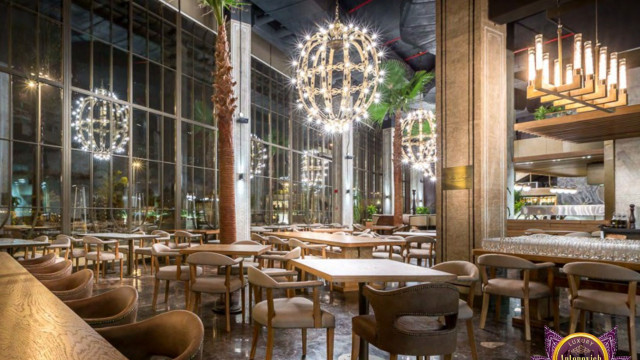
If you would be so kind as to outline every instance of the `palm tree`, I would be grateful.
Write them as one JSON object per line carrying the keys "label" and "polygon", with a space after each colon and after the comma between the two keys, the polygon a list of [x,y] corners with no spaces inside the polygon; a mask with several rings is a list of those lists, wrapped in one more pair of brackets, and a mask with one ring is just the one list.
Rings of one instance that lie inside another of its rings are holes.
{"label": "palm tree", "polygon": [[403,202],[402,187],[402,165],[401,161],[402,151],[402,130],[401,121],[402,113],[407,110],[409,103],[421,94],[427,85],[433,80],[434,76],[433,72],[420,71],[416,72],[411,76],[410,72],[406,65],[396,60],[389,60],[381,64],[381,70],[385,71],[385,80],[379,90],[381,94],[381,98],[379,103],[371,105],[369,109],[369,118],[371,122],[381,125],[386,116],[394,115],[395,123],[394,129],[393,146],[394,191],[395,195],[394,202],[394,225],[398,226],[402,225]]}
{"label": "palm tree", "polygon": [[202,6],[211,9],[215,16],[217,23],[218,31],[215,48],[214,92],[212,99],[218,122],[218,143],[219,177],[219,198],[222,208],[220,212],[220,238],[222,243],[231,243],[236,241],[235,181],[233,137],[233,117],[236,107],[233,87],[237,84],[232,80],[232,72],[224,13],[224,9],[238,8],[243,4],[235,0],[200,0]]}

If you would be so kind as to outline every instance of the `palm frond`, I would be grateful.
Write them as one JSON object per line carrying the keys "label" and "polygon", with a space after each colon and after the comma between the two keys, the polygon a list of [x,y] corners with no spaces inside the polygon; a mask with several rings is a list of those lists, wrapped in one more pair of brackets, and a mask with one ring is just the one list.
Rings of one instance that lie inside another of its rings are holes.
{"label": "palm frond", "polygon": [[218,24],[222,24],[224,20],[224,9],[240,9],[242,6],[249,5],[248,3],[244,3],[240,1],[236,0],[199,0],[202,7],[210,8],[213,12],[215,17]]}
{"label": "palm frond", "polygon": [[413,77],[409,82],[405,88],[405,96],[406,100],[411,100],[417,97],[421,93],[422,93],[426,86],[433,80],[434,76],[433,72],[427,72],[423,70],[415,73]]}
{"label": "palm frond", "polygon": [[381,102],[376,104],[375,103],[370,106],[368,110],[369,116],[369,122],[376,125],[381,125],[389,111],[390,105],[384,102]]}

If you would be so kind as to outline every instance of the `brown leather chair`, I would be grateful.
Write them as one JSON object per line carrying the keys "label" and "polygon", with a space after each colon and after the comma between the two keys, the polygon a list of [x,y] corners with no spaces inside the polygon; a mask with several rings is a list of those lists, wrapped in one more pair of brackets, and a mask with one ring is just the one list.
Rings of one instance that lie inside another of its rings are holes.
{"label": "brown leather chair", "polygon": [[[364,293],[370,302],[375,315],[362,315],[352,318],[352,359],[358,359],[360,338],[381,349],[390,353],[390,359],[397,359],[398,354],[418,356],[445,355],[445,359],[451,359],[457,345],[457,337],[456,324],[459,307],[459,292],[457,288],[449,284],[439,283],[428,283],[387,291],[376,290],[367,285],[364,289]],[[441,316],[445,322],[440,321]]]}
{"label": "brown leather chair", "polygon": [[[558,299],[555,293],[554,282],[554,272],[555,264],[550,262],[540,263],[535,263],[515,256],[498,254],[487,254],[479,256],[476,263],[480,266],[482,280],[483,300],[481,317],[480,322],[480,328],[484,330],[491,295],[497,296],[496,307],[496,318],[500,312],[500,297],[504,296],[523,299],[524,311],[523,315],[525,324],[525,337],[527,341],[531,341],[530,322],[530,300],[535,299],[550,298],[552,301],[552,305],[554,316],[554,327],[558,330],[559,323],[558,312]],[[496,278],[490,278],[487,272],[487,268],[496,268],[513,269],[522,271],[522,279]],[[547,270],[547,284],[530,280],[531,271]]]}
{"label": "brown leather chair", "polygon": [[65,301],[65,304],[70,307],[73,311],[92,327],[97,328],[135,323],[138,309],[138,292],[133,286],[123,286],[113,290],[91,297],[75,300]]}
{"label": "brown leather chair", "polygon": [[39,280],[51,280],[63,278],[71,274],[72,272],[72,262],[69,260],[64,260],[66,261],[59,262],[44,266],[35,267],[31,267],[27,268],[30,273]]}
{"label": "brown leather chair", "polygon": [[[637,351],[635,323],[635,319],[640,313],[640,296],[636,295],[637,284],[640,280],[640,274],[636,271],[612,264],[589,262],[573,262],[565,265],[562,270],[568,275],[570,290],[570,302],[571,308],[569,333],[575,333],[579,317],[584,321],[584,315],[587,311],[614,315],[626,317],[628,322],[628,333],[630,352],[632,360],[637,360]],[[628,286],[628,293],[623,293],[590,289],[580,289],[580,278],[594,279],[617,282],[626,282]]]}
{"label": "brown leather chair", "polygon": [[22,266],[28,269],[31,267],[37,267],[46,266],[52,264],[56,261],[57,255],[54,253],[50,253],[40,257],[21,260],[17,260]]}
{"label": "brown leather chair", "polygon": [[41,280],[41,283],[53,293],[61,300],[65,301],[70,300],[83,299],[91,296],[93,292],[94,276],[92,270],[85,269],[62,278],[53,280]]}
{"label": "brown leather chair", "polygon": [[[286,282],[279,282],[258,269],[249,267],[249,281],[256,289],[257,304],[253,308],[252,317],[254,324],[254,329],[250,359],[255,359],[257,341],[263,326],[267,327],[267,339],[266,360],[272,360],[274,329],[281,328],[300,328],[302,332],[302,339],[303,355],[306,355],[306,337],[308,328],[327,328],[327,359],[333,359],[333,343],[335,323],[335,318],[331,313],[321,310],[318,287],[324,284],[320,281]],[[305,298],[298,297],[274,299],[273,291],[280,289],[287,290],[308,288],[313,287],[313,301]],[[266,289],[266,300],[261,301],[262,289]]]}
{"label": "brown leather chair", "polygon": [[[231,292],[240,291],[241,295],[242,317],[244,322],[245,314],[244,271],[242,266],[243,258],[234,259],[220,254],[204,252],[191,254],[186,258],[189,265],[190,281],[190,299],[188,303],[191,305],[191,310],[195,312],[201,302],[201,293],[218,294],[225,294],[225,299],[226,331],[230,333],[230,310]],[[224,275],[201,275],[206,267],[214,267],[218,270],[224,267]],[[231,270],[233,265],[239,265],[239,273],[232,277]],[[201,274],[198,274],[198,268],[201,268]]]}
{"label": "brown leather chair", "polygon": [[127,358],[131,360],[145,360],[153,358],[167,358],[177,360],[197,360],[202,359],[202,348],[204,332],[204,327],[199,317],[188,311],[177,310],[167,312],[146,320],[131,324],[101,328],[95,330]]}
{"label": "brown leather chair", "polygon": [[433,237],[427,236],[409,236],[404,240],[406,241],[405,254],[405,262],[410,263],[412,259],[416,259],[418,266],[421,266],[424,259],[425,267],[434,266],[436,255],[435,248],[437,240]]}
{"label": "brown leather chair", "polygon": [[[188,265],[182,265],[178,267],[177,265],[168,265],[161,267],[159,265],[159,258],[163,257],[168,259],[182,256],[177,249],[173,249],[160,243],[152,245],[152,255],[154,258],[153,262],[155,266],[155,276],[154,289],[152,303],[152,308],[155,312],[156,308],[158,291],[161,280],[166,281],[164,301],[168,305],[169,286],[171,281],[181,281],[185,282],[185,309],[189,309],[189,286],[190,274]],[[197,268],[197,275],[202,275],[202,268]]]}
{"label": "brown leather chair", "polygon": [[461,294],[467,294],[466,301],[461,299],[459,301],[458,320],[465,321],[467,330],[469,343],[473,360],[477,360],[478,358],[473,328],[473,302],[476,288],[480,279],[480,274],[476,265],[470,262],[464,261],[448,261],[433,266],[432,269],[455,274],[458,278],[450,283],[458,288]]}

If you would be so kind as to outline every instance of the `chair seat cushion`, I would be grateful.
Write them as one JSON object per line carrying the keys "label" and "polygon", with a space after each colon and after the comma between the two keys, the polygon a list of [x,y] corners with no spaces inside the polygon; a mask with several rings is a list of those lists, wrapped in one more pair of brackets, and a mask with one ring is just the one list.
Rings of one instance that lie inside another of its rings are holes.
{"label": "chair seat cushion", "polygon": [[90,252],[86,254],[86,259],[89,260],[94,260],[107,261],[111,260],[122,259],[123,257],[123,253],[119,252],[117,257],[115,253],[109,252],[100,252],[100,257],[98,260],[97,252],[93,251],[95,252]]}
{"label": "chair seat cushion", "polygon": [[473,311],[469,306],[466,301],[465,301],[461,299],[459,301],[458,320],[467,320],[472,318],[473,316]]}
{"label": "chair seat cushion", "polygon": [[[206,276],[204,277],[198,277],[191,285],[191,290],[195,292],[213,293],[215,294],[222,293],[226,293],[225,280],[225,276]],[[241,280],[237,277],[231,277],[229,285],[230,292],[233,292],[243,287]]]}
{"label": "chair seat cushion", "polygon": [[[156,274],[156,278],[160,280],[177,280],[177,265],[171,265],[167,266],[162,266]],[[188,265],[184,265],[186,266],[181,266],[181,274],[179,280],[184,281],[189,280],[190,276],[190,270]],[[197,267],[196,270],[197,275],[201,275],[203,271],[202,267]]]}
{"label": "chair seat cushion", "polygon": [[[313,301],[299,297],[292,298],[281,298],[273,300],[275,315],[272,320],[272,326],[275,328],[314,328],[313,307]],[[266,300],[255,305],[252,313],[252,317],[256,322],[266,326],[267,322],[268,305]],[[331,328],[335,327],[335,318],[331,313],[321,310],[321,328]]]}
{"label": "chair seat cushion", "polygon": [[428,249],[417,249],[411,248],[407,256],[411,258],[424,258],[435,257],[436,253],[435,251],[431,251]]}
{"label": "chair seat cushion", "polygon": [[182,249],[187,248],[191,245],[188,243],[183,243],[175,244],[175,242],[169,242],[168,245],[169,248],[174,249]]}
{"label": "chair seat cushion", "polygon": [[[372,255],[373,258],[380,259],[389,259],[389,253],[388,251],[386,251],[381,252],[374,252]],[[399,254],[396,253],[392,253],[390,259],[395,261],[404,262],[404,258]]]}
{"label": "chair seat cushion", "polygon": [[[523,290],[524,284],[524,280],[500,278],[489,279],[487,286],[486,284],[482,290],[491,294],[519,298],[524,298],[524,294]],[[538,282],[529,281],[529,298],[532,299],[548,297],[551,295],[551,291],[548,285]]]}
{"label": "chair seat cushion", "polygon": [[74,248],[71,252],[70,254],[72,258],[84,257],[85,255],[85,250],[82,248]]}
{"label": "chair seat cushion", "polygon": [[[628,298],[628,294],[597,290],[584,289],[578,291],[578,295],[572,302],[572,306],[578,309],[601,313],[624,316],[629,316],[630,314],[629,308],[627,304]],[[640,296],[636,296],[636,314],[640,314]]]}

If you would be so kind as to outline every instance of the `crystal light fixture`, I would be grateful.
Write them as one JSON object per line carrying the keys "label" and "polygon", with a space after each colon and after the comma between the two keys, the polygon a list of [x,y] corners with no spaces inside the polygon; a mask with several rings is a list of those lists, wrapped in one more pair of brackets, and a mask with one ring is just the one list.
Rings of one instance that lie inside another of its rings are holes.
{"label": "crystal light fixture", "polygon": [[414,169],[422,171],[425,177],[429,177],[431,181],[436,181],[434,166],[437,161],[436,120],[434,114],[430,111],[421,109],[409,112],[402,121],[402,143],[403,155],[402,162],[406,164],[411,164]]}
{"label": "crystal light fixture", "polygon": [[251,133],[251,141],[250,164],[250,179],[257,175],[261,175],[266,167],[266,160],[268,157],[267,153],[267,149],[265,145],[257,135]]}
{"label": "crystal light fixture", "polygon": [[82,150],[87,151],[92,151],[95,158],[101,160],[108,160],[113,153],[124,153],[129,139],[129,110],[128,106],[113,102],[118,99],[115,94],[103,88],[94,89],[95,96],[89,96],[81,98],[76,101],[76,108],[72,112],[72,126],[75,130],[74,140],[80,143]]}
{"label": "crystal light fixture", "polygon": [[379,100],[380,96],[376,87],[384,80],[379,65],[383,52],[379,49],[376,41],[377,35],[365,28],[352,24],[343,24],[339,19],[339,10],[336,3],[336,13],[333,23],[321,25],[315,34],[306,36],[304,42],[298,44],[299,51],[297,60],[293,62],[295,73],[292,79],[293,85],[297,87],[298,95],[297,108],[305,110],[308,121],[323,126],[324,130],[331,133],[345,131],[353,120],[360,121],[368,116],[367,110],[372,103]]}
{"label": "crystal light fixture", "polygon": [[628,104],[627,94],[626,59],[618,59],[618,52],[613,52],[607,57],[607,46],[601,46],[597,39],[597,0],[596,3],[596,36],[595,47],[590,40],[583,43],[582,34],[574,34],[573,39],[573,61],[563,67],[562,50],[562,25],[558,24],[557,35],[557,50],[558,58],[554,59],[553,83],[550,82],[549,53],[544,52],[543,34],[536,35],[534,39],[534,47],[528,48],[528,76],[527,99],[540,98],[542,103],[553,102],[553,106],[563,106],[565,110],[575,109],[576,112],[599,110],[613,112],[615,107],[624,106]]}

